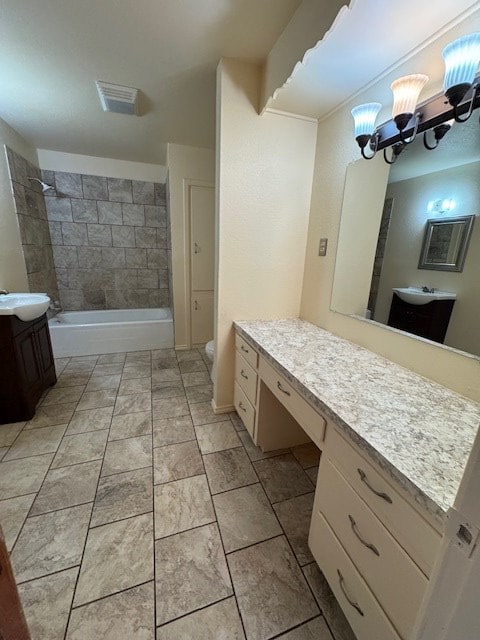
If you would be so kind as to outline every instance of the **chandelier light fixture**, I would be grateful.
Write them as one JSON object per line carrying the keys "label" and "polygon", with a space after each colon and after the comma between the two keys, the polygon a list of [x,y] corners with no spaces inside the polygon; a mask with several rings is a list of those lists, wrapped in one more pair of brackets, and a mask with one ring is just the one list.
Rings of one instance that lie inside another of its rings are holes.
{"label": "chandelier light fixture", "polygon": [[[424,132],[423,142],[426,149],[434,150],[455,122],[465,122],[480,105],[480,75],[476,75],[480,61],[480,31],[461,37],[447,45],[442,52],[445,64],[444,91],[419,104],[418,98],[429,77],[423,74],[415,74],[402,77],[394,81],[391,86],[393,97],[392,119],[376,127],[375,122],[382,105],[376,102],[360,105],[351,110],[355,123],[355,138],[365,159],[372,159],[378,151],[383,149],[384,159],[389,164],[393,164],[406,146],[414,141],[418,133]],[[429,130],[433,131],[434,142],[430,143],[426,137]],[[392,147],[390,157],[386,154],[388,147]]]}

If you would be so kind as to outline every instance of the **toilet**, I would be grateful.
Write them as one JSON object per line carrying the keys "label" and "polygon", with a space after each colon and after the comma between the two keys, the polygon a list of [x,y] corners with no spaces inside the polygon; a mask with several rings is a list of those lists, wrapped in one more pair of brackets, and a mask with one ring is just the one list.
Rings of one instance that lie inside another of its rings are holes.
{"label": "toilet", "polygon": [[214,345],[214,340],[210,340],[206,345],[205,348],[205,352],[208,358],[212,363],[212,367],[210,375],[213,383],[215,379],[214,349],[215,351]]}

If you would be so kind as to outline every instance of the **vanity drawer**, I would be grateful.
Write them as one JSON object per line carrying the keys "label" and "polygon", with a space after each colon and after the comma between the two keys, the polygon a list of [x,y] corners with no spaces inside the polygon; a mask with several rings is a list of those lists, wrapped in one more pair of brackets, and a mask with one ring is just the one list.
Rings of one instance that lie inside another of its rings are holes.
{"label": "vanity drawer", "polygon": [[328,434],[327,443],[328,456],[333,459],[335,464],[356,492],[367,504],[425,574],[429,576],[440,546],[441,536],[392,486],[385,478],[382,473],[367,460],[334,429],[330,429]]}
{"label": "vanity drawer", "polygon": [[256,370],[258,366],[258,354],[249,343],[244,340],[237,332],[235,335],[235,344],[236,348],[248,363]]}
{"label": "vanity drawer", "polygon": [[235,369],[235,379],[245,393],[252,405],[255,405],[257,388],[257,381],[258,377],[256,372],[253,369],[241,355],[239,351],[236,352]]}
{"label": "vanity drawer", "polygon": [[255,410],[242,389],[236,381],[234,387],[234,405],[237,412],[252,438],[254,438]]}
{"label": "vanity drawer", "polygon": [[282,375],[277,372],[263,357],[260,357],[259,368],[259,375],[262,380],[300,425],[307,434],[318,447],[322,449],[327,424],[325,418],[321,415],[296,392]]}
{"label": "vanity drawer", "polygon": [[355,492],[332,463],[326,458],[320,465],[315,502],[314,513],[321,512],[333,530],[353,562],[382,606],[402,638],[411,638],[414,622],[428,582],[424,575],[364,502]]}
{"label": "vanity drawer", "polygon": [[401,640],[376,599],[346,553],[329,525],[320,513],[315,512],[312,520],[309,539],[309,546],[325,577],[350,624],[358,640]]}

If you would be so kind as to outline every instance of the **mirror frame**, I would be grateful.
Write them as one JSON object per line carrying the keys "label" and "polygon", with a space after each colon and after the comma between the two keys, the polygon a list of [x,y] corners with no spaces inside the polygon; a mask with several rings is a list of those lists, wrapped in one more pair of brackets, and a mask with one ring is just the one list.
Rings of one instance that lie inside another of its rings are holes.
{"label": "mirror frame", "polygon": [[[426,223],[424,237],[418,267],[420,269],[428,270],[462,272],[475,217],[475,215],[470,216],[454,217],[439,219],[428,219]],[[453,263],[437,263],[428,261],[428,255],[433,232],[436,227],[442,226],[449,224],[461,224],[462,226],[458,249]]]}

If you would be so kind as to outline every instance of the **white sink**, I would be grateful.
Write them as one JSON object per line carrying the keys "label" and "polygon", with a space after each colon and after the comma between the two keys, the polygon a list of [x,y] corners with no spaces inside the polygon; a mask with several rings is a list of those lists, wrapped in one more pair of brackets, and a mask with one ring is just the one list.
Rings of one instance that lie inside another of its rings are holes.
{"label": "white sink", "polygon": [[0,315],[16,315],[21,321],[30,321],[43,315],[49,307],[50,299],[46,294],[40,293],[11,293],[9,294],[0,294]]}
{"label": "white sink", "polygon": [[456,300],[456,294],[454,293],[437,290],[433,292],[424,292],[421,288],[415,287],[407,287],[405,288],[393,288],[393,291],[405,302],[415,305],[423,305],[436,300]]}

